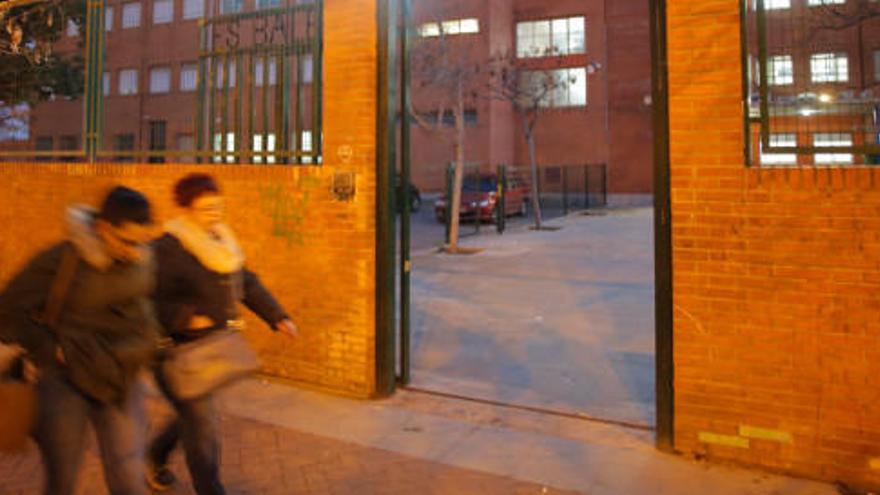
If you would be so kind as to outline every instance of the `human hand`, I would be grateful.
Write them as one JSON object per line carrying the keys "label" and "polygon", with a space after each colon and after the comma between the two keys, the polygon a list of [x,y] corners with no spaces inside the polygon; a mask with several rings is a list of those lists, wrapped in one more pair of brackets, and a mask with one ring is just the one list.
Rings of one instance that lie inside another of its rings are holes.
{"label": "human hand", "polygon": [[[0,370],[5,371],[12,367],[16,361],[26,354],[26,350],[18,345],[12,345],[0,343]],[[30,383],[36,382],[39,377],[39,370],[30,359],[23,359],[23,378]]]}
{"label": "human hand", "polygon": [[299,337],[299,330],[296,324],[295,324],[289,319],[284,319],[279,322],[275,325],[275,329],[289,337]]}
{"label": "human hand", "polygon": [[7,344],[0,342],[0,370],[6,370],[14,363],[16,359],[23,355],[26,352],[24,348],[16,344]]}

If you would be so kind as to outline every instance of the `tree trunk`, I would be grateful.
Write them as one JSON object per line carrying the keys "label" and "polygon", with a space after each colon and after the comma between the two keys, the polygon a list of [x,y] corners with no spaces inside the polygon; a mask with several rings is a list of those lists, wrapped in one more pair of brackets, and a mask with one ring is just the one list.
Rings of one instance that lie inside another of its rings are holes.
{"label": "tree trunk", "polygon": [[452,198],[447,198],[449,202],[447,206],[450,212],[450,233],[449,244],[447,247],[447,252],[456,252],[458,249],[461,199],[463,182],[465,154],[464,149],[465,142],[464,111],[463,91],[460,82],[458,86],[456,106],[454,112],[454,117],[456,132],[454,149],[455,148],[454,178],[453,183]]}
{"label": "tree trunk", "polygon": [[528,150],[531,172],[532,185],[531,200],[536,231],[542,229],[542,212],[541,210],[538,179],[538,172],[535,149],[534,134],[529,127],[528,122],[524,122],[524,131],[528,146]]}

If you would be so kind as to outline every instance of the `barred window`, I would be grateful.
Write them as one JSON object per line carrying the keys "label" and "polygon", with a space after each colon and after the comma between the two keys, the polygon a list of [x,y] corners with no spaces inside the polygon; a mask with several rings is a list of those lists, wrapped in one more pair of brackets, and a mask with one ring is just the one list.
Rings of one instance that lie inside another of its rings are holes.
{"label": "barred window", "polygon": [[817,83],[826,82],[845,82],[849,80],[849,67],[847,53],[820,53],[811,56],[810,63],[812,77],[812,81]]}
{"label": "barred window", "polygon": [[185,92],[194,91],[197,89],[198,73],[198,66],[194,63],[189,63],[181,65],[180,74],[180,83],[179,81],[180,91]]}
{"label": "barred window", "polygon": [[141,18],[141,4],[138,2],[124,4],[123,7],[122,28],[132,28],[140,26]]}
{"label": "barred window", "polygon": [[769,82],[773,85],[786,85],[794,83],[794,74],[793,61],[790,55],[772,56],[769,61]]}
{"label": "barred window", "polygon": [[[840,133],[818,133],[813,135],[813,144],[817,147],[849,147],[853,145],[853,140],[852,135]],[[815,164],[820,165],[853,164],[853,154],[849,153],[817,153],[815,156]]]}
{"label": "barred window", "polygon": [[119,95],[133,95],[138,93],[138,73],[137,69],[124,69],[119,72]]}
{"label": "barred window", "polygon": [[798,3],[790,0],[741,0],[743,20],[742,54],[743,96],[746,107],[744,130],[748,162],[765,166],[795,165],[880,165],[880,109],[877,98],[877,83],[880,79],[880,49],[875,38],[866,34],[876,32],[876,7],[870,3],[840,0],[809,0]]}

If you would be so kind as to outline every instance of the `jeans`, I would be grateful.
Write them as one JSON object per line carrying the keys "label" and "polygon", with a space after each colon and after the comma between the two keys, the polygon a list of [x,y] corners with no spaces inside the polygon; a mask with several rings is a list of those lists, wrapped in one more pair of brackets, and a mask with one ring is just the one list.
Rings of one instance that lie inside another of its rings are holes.
{"label": "jeans", "polygon": [[198,495],[226,495],[219,474],[220,452],[218,424],[214,410],[213,399],[210,394],[193,400],[178,400],[169,389],[160,373],[156,373],[157,383],[172,404],[178,416],[162,429],[160,433],[149,446],[148,460],[156,466],[165,466],[171,453],[179,442],[182,443],[188,468],[193,482],[193,487]]}
{"label": "jeans", "polygon": [[111,495],[146,495],[145,472],[143,459],[144,435],[146,429],[142,390],[136,385],[123,405],[105,405],[94,401],[79,392],[60,375],[46,373],[38,383],[39,410],[34,432],[34,437],[40,450],[45,467],[46,481],[43,494],[48,495],[73,495],[85,447],[87,425],[91,422],[96,434],[106,483]]}

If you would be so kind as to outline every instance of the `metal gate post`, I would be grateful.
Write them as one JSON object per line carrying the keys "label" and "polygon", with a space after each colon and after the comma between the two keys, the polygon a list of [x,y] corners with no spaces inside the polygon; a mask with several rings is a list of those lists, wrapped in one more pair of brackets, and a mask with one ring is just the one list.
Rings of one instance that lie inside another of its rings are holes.
{"label": "metal gate post", "polygon": [[503,234],[506,228],[506,212],[507,178],[506,166],[502,164],[497,166],[496,179],[497,184],[496,199],[496,229],[499,234]]}

